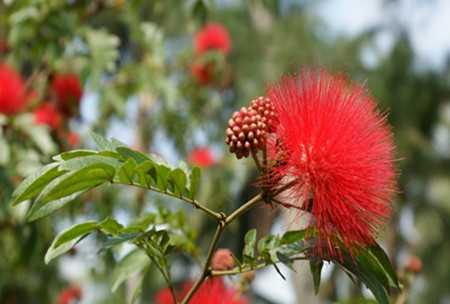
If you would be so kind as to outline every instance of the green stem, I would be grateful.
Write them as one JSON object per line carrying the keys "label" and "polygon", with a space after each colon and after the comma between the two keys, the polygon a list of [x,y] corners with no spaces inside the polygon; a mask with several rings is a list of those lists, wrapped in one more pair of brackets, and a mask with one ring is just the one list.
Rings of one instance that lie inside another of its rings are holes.
{"label": "green stem", "polygon": [[145,189],[162,194],[179,199],[186,202],[190,204],[195,208],[201,210],[211,217],[218,221],[222,220],[223,218],[222,214],[221,214],[210,209],[198,202],[197,200],[188,198],[188,197],[177,195],[173,193],[166,191],[161,190],[153,186],[145,186],[136,184],[132,184],[113,182],[117,184],[136,186],[134,187],[136,187]]}
{"label": "green stem", "polygon": [[137,246],[143,248],[145,252],[150,259],[157,268],[163,277],[170,291],[172,297],[173,303],[178,304],[178,300],[177,300],[174,288],[172,284],[170,273],[170,272],[171,271],[167,270],[167,266],[166,262],[162,268],[156,259],[155,259],[153,255],[149,253],[148,248],[148,246],[145,241],[140,241],[135,243]]}
{"label": "green stem", "polygon": [[209,268],[211,261],[212,258],[217,246],[217,244],[224,229],[226,225],[226,223],[222,220],[221,220],[218,225],[210,245],[208,252],[206,261],[204,265],[202,273],[200,277],[195,283],[186,296],[182,302],[182,304],[187,304],[195,293],[200,287],[210,274],[210,270]]}
{"label": "green stem", "polygon": [[[279,263],[279,261],[277,261],[271,264],[262,263],[257,265],[243,268],[239,268],[239,267],[229,270],[220,270],[214,271],[216,270],[211,271],[211,276],[217,276],[234,275],[243,273],[257,270],[268,266],[274,264]],[[300,256],[300,257],[291,258],[291,260],[306,260],[308,259],[304,256]]]}
{"label": "green stem", "polygon": [[245,203],[229,215],[225,220],[225,224],[229,224],[244,213],[246,212],[263,199],[263,195],[264,194],[260,193]]}

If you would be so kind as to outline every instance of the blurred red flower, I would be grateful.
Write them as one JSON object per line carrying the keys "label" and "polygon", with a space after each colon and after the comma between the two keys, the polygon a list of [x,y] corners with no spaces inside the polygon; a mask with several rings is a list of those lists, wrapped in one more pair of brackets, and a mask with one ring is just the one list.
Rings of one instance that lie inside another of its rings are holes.
{"label": "blurred red flower", "polygon": [[76,302],[74,301],[80,301],[82,297],[82,293],[81,289],[77,286],[72,286],[66,288],[61,291],[58,297],[57,303],[60,304],[72,304]]}
{"label": "blurred red flower", "polygon": [[421,271],[423,266],[422,262],[420,258],[416,256],[410,256],[405,266],[406,271],[416,274],[420,272]]}
{"label": "blurred red flower", "polygon": [[78,146],[80,141],[80,137],[78,133],[74,132],[69,132],[67,136],[67,141],[70,146]]}
{"label": "blurred red flower", "polygon": [[230,250],[225,248],[221,248],[216,251],[212,259],[211,264],[212,269],[217,270],[229,270],[235,267],[235,261],[233,257],[233,254]]}
{"label": "blurred red flower", "polygon": [[58,129],[62,123],[62,119],[61,115],[53,104],[46,102],[48,103],[44,103],[34,110],[34,120],[36,124],[43,124],[47,125],[52,129]]}
{"label": "blurred red flower", "polygon": [[215,50],[227,55],[231,48],[231,40],[228,32],[226,28],[222,25],[218,23],[209,23],[202,28],[195,36],[195,40],[194,42],[195,46],[195,50],[197,54],[202,54],[206,52],[211,50]]}
{"label": "blurred red flower", "polygon": [[[243,297],[235,290],[226,286],[221,278],[212,278],[204,282],[193,296],[189,302],[191,304],[247,304],[249,303],[247,299]],[[173,300],[170,293],[169,289],[165,288],[158,293],[155,297],[155,304],[173,304]],[[184,286],[182,294],[177,294],[177,300],[181,300],[189,291],[193,283],[188,283]]]}
{"label": "blurred red flower", "polygon": [[373,243],[378,230],[390,215],[392,194],[395,190],[394,149],[392,135],[384,115],[377,110],[375,102],[363,87],[350,83],[341,75],[332,75],[324,71],[302,71],[298,77],[284,77],[280,83],[268,88],[268,96],[273,103],[278,120],[274,140],[269,141],[279,153],[271,153],[271,163],[277,164],[267,179],[279,184],[293,181],[294,185],[284,199],[288,206],[310,211],[312,215],[311,224],[317,228],[317,254],[326,257],[339,257],[340,251],[335,249],[337,239],[352,253],[353,249]]}
{"label": "blurred red flower", "polygon": [[193,63],[195,64],[192,64],[190,69],[192,74],[199,84],[204,85],[208,85],[212,80],[212,76],[211,65],[198,63]]}
{"label": "blurred red flower", "polygon": [[192,165],[197,166],[202,168],[206,168],[211,166],[215,164],[216,161],[212,152],[209,148],[205,147],[200,147],[202,148],[197,148],[193,149],[189,155],[188,160],[188,162]]}
{"label": "blurred red flower", "polygon": [[24,83],[20,75],[12,68],[5,64],[0,63],[0,113],[10,116],[22,111],[26,107],[27,103],[26,92]]}
{"label": "blurred red flower", "polygon": [[80,102],[82,94],[82,89],[80,81],[77,75],[68,73],[70,74],[59,74],[55,75],[51,85],[51,90],[55,96],[57,101],[58,107],[60,111],[67,115],[71,115],[76,112]]}

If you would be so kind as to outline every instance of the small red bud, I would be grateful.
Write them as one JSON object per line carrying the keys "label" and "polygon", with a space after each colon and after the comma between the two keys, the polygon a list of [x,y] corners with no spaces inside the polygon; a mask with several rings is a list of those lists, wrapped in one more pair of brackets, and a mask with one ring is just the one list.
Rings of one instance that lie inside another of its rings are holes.
{"label": "small red bud", "polygon": [[420,258],[416,256],[410,256],[406,264],[405,269],[408,273],[409,272],[416,274],[422,271],[422,262]]}
{"label": "small red bud", "polygon": [[228,249],[218,249],[215,253],[212,259],[211,266],[212,264],[212,269],[217,270],[229,270],[235,267],[235,263],[232,252]]}

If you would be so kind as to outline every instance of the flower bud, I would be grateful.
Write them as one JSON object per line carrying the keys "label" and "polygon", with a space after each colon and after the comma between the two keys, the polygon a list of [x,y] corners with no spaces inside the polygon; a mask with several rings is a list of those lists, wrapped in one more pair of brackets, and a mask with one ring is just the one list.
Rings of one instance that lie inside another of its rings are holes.
{"label": "flower bud", "polygon": [[408,260],[405,267],[405,270],[408,272],[416,274],[420,272],[422,269],[422,262],[420,258],[416,256],[410,256]]}
{"label": "flower bud", "polygon": [[212,264],[212,269],[217,270],[229,270],[235,267],[235,263],[232,252],[228,249],[218,249],[215,253],[212,259],[211,266]]}

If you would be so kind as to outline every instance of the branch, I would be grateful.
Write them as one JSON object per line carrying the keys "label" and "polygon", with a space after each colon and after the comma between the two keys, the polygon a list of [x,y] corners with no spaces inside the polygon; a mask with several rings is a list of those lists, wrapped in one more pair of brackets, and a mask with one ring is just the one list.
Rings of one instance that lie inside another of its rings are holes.
{"label": "branch", "polygon": [[223,219],[223,215],[210,209],[197,201],[198,200],[188,198],[188,197],[177,195],[176,194],[158,189],[153,186],[145,186],[137,184],[135,184],[119,183],[115,182],[116,184],[129,185],[145,189],[162,194],[184,201],[190,204],[195,208],[201,210],[211,217],[218,221],[222,220]]}
{"label": "branch", "polygon": [[[261,263],[257,265],[248,267],[241,268],[239,267],[229,270],[211,271],[211,276],[217,276],[234,275],[238,274],[257,270],[280,262],[281,261],[276,261],[276,262],[269,264],[265,263]],[[291,260],[304,260],[308,259],[304,256],[301,256],[297,257],[291,258]]]}
{"label": "branch", "polygon": [[225,223],[228,224],[230,223],[238,217],[249,210],[251,208],[258,203],[263,200],[263,193],[260,193],[245,203],[233,212],[225,219]]}
{"label": "branch", "polygon": [[143,248],[145,252],[150,259],[159,271],[163,277],[168,287],[172,297],[173,303],[176,304],[178,303],[173,285],[172,284],[170,276],[170,272],[167,268],[167,264],[165,262],[163,266],[160,265],[158,260],[150,253],[148,249],[149,245],[144,241],[138,241],[134,243],[138,246],[138,247]]}
{"label": "branch", "polygon": [[202,274],[191,289],[182,302],[182,304],[187,304],[190,300],[196,291],[200,288],[201,284],[205,281],[210,274],[210,270],[209,268],[212,257],[216,249],[217,245],[217,244],[224,229],[227,223],[223,220],[221,220],[218,225],[210,245],[208,252],[207,258],[203,269]]}

